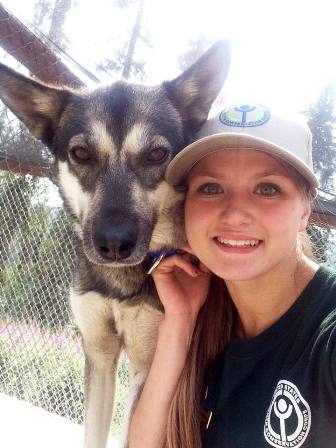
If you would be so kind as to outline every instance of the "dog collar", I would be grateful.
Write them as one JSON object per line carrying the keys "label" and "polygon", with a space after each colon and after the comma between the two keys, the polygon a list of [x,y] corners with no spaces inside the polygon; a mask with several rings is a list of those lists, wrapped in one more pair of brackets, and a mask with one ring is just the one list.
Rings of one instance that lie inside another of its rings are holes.
{"label": "dog collar", "polygon": [[147,272],[147,274],[151,274],[164,258],[171,256],[175,254],[176,254],[176,250],[171,248],[169,249],[165,248],[163,249],[162,249],[150,252],[147,255],[146,260],[149,264],[149,268]]}

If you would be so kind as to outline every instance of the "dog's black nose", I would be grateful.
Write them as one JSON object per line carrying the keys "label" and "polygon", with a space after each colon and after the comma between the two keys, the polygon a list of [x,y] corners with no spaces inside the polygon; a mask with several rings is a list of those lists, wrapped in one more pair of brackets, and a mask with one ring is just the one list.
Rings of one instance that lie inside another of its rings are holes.
{"label": "dog's black nose", "polygon": [[136,244],[137,240],[136,229],[133,223],[124,222],[122,223],[105,223],[100,225],[95,232],[94,241],[96,249],[101,257],[110,261],[119,261],[128,258],[131,254]]}

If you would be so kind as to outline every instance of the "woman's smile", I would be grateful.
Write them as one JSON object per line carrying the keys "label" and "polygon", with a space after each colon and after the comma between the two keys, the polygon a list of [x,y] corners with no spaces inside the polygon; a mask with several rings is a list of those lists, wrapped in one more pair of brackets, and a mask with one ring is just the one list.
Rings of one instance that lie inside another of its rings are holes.
{"label": "woman's smile", "polygon": [[229,253],[243,254],[247,254],[252,252],[258,249],[262,243],[262,240],[257,239],[248,237],[242,237],[238,239],[220,236],[213,237],[214,243],[219,246],[222,251]]}

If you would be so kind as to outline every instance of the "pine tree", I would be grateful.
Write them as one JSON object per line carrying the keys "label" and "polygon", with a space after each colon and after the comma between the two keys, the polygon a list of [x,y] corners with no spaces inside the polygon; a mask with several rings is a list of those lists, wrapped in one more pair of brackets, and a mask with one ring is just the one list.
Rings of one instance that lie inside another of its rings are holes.
{"label": "pine tree", "polygon": [[35,12],[33,22],[36,27],[40,30],[46,23],[48,37],[53,43],[59,46],[64,50],[67,44],[67,41],[64,30],[67,15],[72,6],[73,0],[37,0],[35,7]]}
{"label": "pine tree", "polygon": [[135,5],[137,6],[135,20],[130,35],[127,39],[124,46],[121,50],[117,51],[114,57],[106,59],[97,66],[98,70],[119,73],[123,79],[138,78],[143,79],[145,75],[145,62],[136,58],[136,47],[140,40],[144,41],[146,45],[150,45],[150,42],[148,38],[145,34],[143,23],[144,10],[145,0],[115,0],[115,5],[121,9],[125,9]]}
{"label": "pine tree", "polygon": [[313,135],[313,159],[314,171],[318,175],[322,189],[328,191],[333,191],[335,181],[334,178],[336,166],[336,144],[334,134],[336,119],[334,113],[335,91],[333,84],[329,84],[325,88],[316,103],[310,106],[307,112],[309,118],[308,123]]}
{"label": "pine tree", "polygon": [[[336,118],[334,113],[335,93],[333,84],[328,84],[322,92],[316,103],[311,105],[306,112],[308,116],[308,123],[312,133],[313,159],[314,172],[318,175],[322,191],[334,191],[335,181],[336,155],[336,144],[334,136],[336,122]],[[328,262],[327,256],[330,251],[333,252],[335,248],[334,236],[333,231],[329,228],[323,228],[315,225],[311,225],[308,230],[310,236],[314,246],[317,257],[320,262]]]}
{"label": "pine tree", "polygon": [[195,62],[208,48],[211,44],[211,41],[201,32],[188,41],[188,47],[186,51],[178,56],[178,61],[180,70],[183,71],[185,70]]}
{"label": "pine tree", "polygon": [[[180,70],[183,71],[190,67],[193,63],[207,51],[213,42],[203,32],[199,32],[199,33],[192,37],[194,38],[189,39],[188,44],[186,51],[178,56],[178,62]],[[224,96],[221,91],[213,104],[213,108],[215,109],[220,106],[224,103]]]}

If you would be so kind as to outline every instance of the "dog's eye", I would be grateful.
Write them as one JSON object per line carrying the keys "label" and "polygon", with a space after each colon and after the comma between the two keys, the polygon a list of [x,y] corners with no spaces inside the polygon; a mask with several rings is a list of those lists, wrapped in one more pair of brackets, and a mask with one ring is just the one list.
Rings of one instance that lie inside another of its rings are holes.
{"label": "dog's eye", "polygon": [[89,162],[91,159],[91,155],[88,150],[84,147],[80,146],[73,146],[75,147],[71,148],[70,153],[73,159],[78,162]]}
{"label": "dog's eye", "polygon": [[147,161],[150,162],[155,163],[159,163],[165,161],[169,153],[169,151],[165,148],[161,147],[157,147],[157,148],[151,150],[147,155]]}

